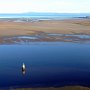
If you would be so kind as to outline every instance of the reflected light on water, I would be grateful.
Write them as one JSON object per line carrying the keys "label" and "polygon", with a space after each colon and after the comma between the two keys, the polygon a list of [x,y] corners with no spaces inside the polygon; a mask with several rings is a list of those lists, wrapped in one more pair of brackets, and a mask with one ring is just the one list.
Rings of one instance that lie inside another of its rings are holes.
{"label": "reflected light on water", "polygon": [[22,74],[25,75],[26,74],[26,70],[22,70]]}

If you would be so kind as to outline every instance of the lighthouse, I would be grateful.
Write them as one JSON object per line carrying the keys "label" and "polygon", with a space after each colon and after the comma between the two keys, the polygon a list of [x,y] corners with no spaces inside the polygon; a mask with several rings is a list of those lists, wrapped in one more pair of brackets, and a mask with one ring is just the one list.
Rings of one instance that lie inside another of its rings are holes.
{"label": "lighthouse", "polygon": [[22,72],[24,75],[26,71],[26,67],[24,63],[22,65]]}

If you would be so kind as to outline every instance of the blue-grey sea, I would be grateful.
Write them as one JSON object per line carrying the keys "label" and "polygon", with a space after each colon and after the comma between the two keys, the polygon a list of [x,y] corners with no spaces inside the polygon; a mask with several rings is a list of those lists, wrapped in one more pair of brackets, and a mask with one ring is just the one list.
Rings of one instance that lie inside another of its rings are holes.
{"label": "blue-grey sea", "polygon": [[90,13],[37,13],[31,12],[33,13],[28,13],[14,14],[0,14],[0,18],[32,18],[45,19],[58,19],[56,20],[62,19],[75,18],[81,17],[79,18],[83,17],[90,16]]}

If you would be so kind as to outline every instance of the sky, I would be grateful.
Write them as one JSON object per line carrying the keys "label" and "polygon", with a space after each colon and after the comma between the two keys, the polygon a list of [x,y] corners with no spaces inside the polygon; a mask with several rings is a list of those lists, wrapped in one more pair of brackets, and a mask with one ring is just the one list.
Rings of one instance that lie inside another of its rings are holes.
{"label": "sky", "polygon": [[90,13],[90,0],[0,0],[0,13],[17,13],[32,12],[49,12],[64,13]]}

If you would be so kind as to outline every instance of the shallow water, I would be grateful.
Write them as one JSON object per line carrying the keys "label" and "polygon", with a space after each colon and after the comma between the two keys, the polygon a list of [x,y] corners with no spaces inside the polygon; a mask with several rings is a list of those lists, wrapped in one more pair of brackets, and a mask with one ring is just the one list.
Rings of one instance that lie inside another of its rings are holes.
{"label": "shallow water", "polygon": [[27,36],[23,35],[25,36],[21,35],[23,36],[18,36],[4,37],[0,37],[0,44],[3,44],[1,45],[6,44],[21,44],[19,45],[23,44],[21,45],[27,44],[31,44],[33,42],[63,42],[61,41],[65,42],[69,42],[84,43],[90,43],[90,35],[80,34],[58,34],[44,33],[39,34],[41,35],[36,34],[38,35],[30,35],[32,36],[28,35]]}
{"label": "shallow water", "polygon": [[[0,87],[39,87],[53,87],[62,86],[73,85],[77,85],[90,86],[90,44],[81,44],[66,42],[33,42],[32,44],[28,45],[27,44],[23,45],[0,45]],[[21,69],[23,62],[25,63],[26,67],[26,73],[24,74],[22,73],[22,69]]]}
{"label": "shallow water", "polygon": [[90,35],[84,35],[80,34],[82,35],[78,34],[49,34],[47,35],[54,36],[70,36],[79,38],[84,39],[90,39]]}
{"label": "shallow water", "polygon": [[12,38],[14,38],[25,39],[39,39],[35,36],[19,36],[15,37]]}

